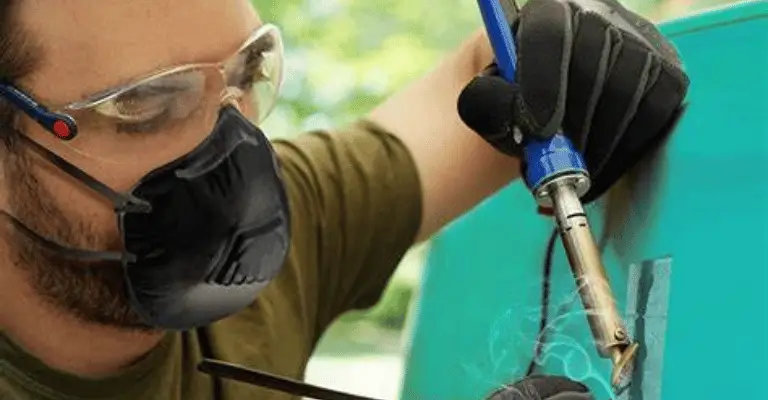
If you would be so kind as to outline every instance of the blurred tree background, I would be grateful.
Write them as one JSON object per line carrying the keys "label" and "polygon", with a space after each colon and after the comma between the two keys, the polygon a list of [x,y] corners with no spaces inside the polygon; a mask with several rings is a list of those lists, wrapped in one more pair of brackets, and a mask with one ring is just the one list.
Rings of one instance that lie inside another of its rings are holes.
{"label": "blurred tree background", "polygon": [[[286,68],[281,100],[262,128],[272,137],[292,137],[308,130],[338,127],[363,116],[386,97],[402,86],[424,74],[482,23],[475,0],[443,0],[438,2],[427,0],[252,0],[264,21],[275,23],[282,29],[285,45]],[[403,262],[379,305],[367,312],[351,313],[339,320],[326,335],[316,354],[348,358],[350,354],[398,352],[408,309],[415,297],[426,247],[420,246],[410,253]],[[733,2],[726,0],[620,0],[623,4],[656,22],[707,8]]]}
{"label": "blurred tree background", "polygon": [[396,89],[425,72],[472,30],[478,27],[479,18],[474,1],[442,0],[439,7],[429,1],[376,0],[357,1],[347,0],[307,0],[285,1],[253,0],[263,19],[277,23],[282,28],[286,50],[286,73],[281,102],[264,127],[274,136],[291,136],[310,129],[327,128],[343,124],[363,115]]}

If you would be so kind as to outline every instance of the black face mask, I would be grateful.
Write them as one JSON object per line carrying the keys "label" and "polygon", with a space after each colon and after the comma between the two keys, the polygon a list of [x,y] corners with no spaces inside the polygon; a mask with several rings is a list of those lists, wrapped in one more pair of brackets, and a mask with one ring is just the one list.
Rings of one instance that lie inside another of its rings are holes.
{"label": "black face mask", "polygon": [[277,162],[270,143],[263,133],[230,105],[222,109],[212,134],[193,151],[147,174],[132,190],[125,194],[115,191],[25,136],[20,135],[24,142],[63,171],[110,200],[114,205],[124,249],[122,253],[93,251],[65,248],[36,234],[14,219],[15,225],[43,246],[68,258],[86,261],[120,261],[123,265],[127,290],[134,308],[147,324],[157,328],[183,330],[206,325],[241,310],[253,302],[258,294],[277,274],[285,261],[290,241],[288,203]]}

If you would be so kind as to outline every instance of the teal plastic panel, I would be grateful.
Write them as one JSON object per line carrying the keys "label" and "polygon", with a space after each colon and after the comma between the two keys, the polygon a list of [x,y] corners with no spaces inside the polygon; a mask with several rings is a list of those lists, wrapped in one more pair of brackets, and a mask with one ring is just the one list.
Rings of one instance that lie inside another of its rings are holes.
{"label": "teal plastic panel", "polygon": [[[692,81],[688,112],[669,141],[633,180],[632,190],[626,190],[621,210],[611,211],[621,219],[607,235],[604,258],[617,300],[634,334],[645,341],[635,384],[620,397],[627,400],[768,399],[768,307],[768,99],[768,3],[760,1],[720,9],[663,24],[663,30],[680,50]],[[540,320],[543,259],[553,221],[536,214],[532,197],[520,183],[512,184],[445,229],[434,241],[414,316],[402,396],[405,400],[481,400],[498,387],[523,377],[533,354]],[[596,355],[579,299],[574,300],[575,286],[558,238],[554,259],[551,286],[550,326],[544,351],[543,372],[567,375],[586,382],[601,400],[612,397],[606,385],[611,363]],[[605,201],[589,207],[590,220],[598,237],[603,236]]]}

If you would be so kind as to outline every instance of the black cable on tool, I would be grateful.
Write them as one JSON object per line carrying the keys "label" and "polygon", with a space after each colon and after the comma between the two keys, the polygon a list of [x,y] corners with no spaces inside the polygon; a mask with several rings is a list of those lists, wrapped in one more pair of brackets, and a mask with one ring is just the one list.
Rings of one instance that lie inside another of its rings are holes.
{"label": "black cable on tool", "polygon": [[531,376],[534,372],[539,358],[546,340],[546,329],[548,322],[548,316],[551,288],[550,290],[552,263],[554,252],[554,246],[558,235],[557,229],[554,228],[548,242],[545,252],[543,267],[542,294],[539,329],[534,349],[534,353],[528,367],[526,376]]}

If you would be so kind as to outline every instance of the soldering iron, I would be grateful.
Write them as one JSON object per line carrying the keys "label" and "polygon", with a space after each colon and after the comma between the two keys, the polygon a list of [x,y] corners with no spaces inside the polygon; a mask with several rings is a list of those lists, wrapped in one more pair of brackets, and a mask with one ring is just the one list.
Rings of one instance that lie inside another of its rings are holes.
{"label": "soldering iron", "polygon": [[[547,140],[524,139],[523,145],[526,164],[525,179],[539,206],[552,209],[556,222],[584,307],[597,350],[601,357],[610,359],[613,364],[611,383],[617,388],[623,379],[629,376],[639,345],[632,341],[618,312],[606,273],[584,209],[580,199],[590,188],[590,177],[582,156],[567,137],[559,133]],[[509,82],[514,82],[517,63],[516,49],[511,23],[516,17],[518,10],[514,0],[478,0],[479,6],[500,76]]]}

